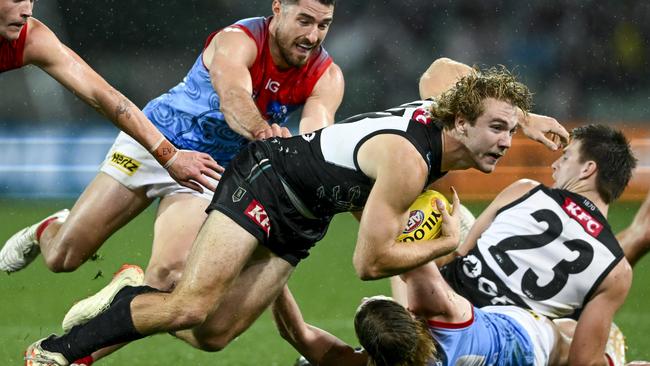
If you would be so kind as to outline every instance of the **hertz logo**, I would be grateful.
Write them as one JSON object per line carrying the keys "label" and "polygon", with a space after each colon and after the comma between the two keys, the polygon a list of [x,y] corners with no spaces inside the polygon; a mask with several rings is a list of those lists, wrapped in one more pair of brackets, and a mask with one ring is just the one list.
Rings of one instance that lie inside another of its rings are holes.
{"label": "hertz logo", "polygon": [[140,162],[132,158],[117,152],[113,152],[110,163],[130,176],[132,176],[138,169],[141,165]]}

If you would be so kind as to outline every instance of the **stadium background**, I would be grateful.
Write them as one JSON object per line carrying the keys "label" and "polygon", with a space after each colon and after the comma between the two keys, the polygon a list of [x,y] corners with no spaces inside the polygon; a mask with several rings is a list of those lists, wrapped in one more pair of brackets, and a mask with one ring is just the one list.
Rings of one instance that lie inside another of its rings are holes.
{"label": "stadium background", "polygon": [[[590,121],[616,124],[631,136],[641,164],[623,202],[615,205],[609,215],[615,231],[627,225],[649,185],[650,135],[646,127],[650,117],[650,4],[646,2],[549,1],[543,2],[493,1],[392,1],[338,2],[334,24],[324,44],[346,75],[346,94],[337,118],[367,111],[380,110],[417,98],[417,78],[436,57],[446,56],[469,64],[490,65],[501,63],[514,69],[535,93],[536,112],[554,116],[569,126]],[[4,238],[62,206],[68,206],[94,175],[117,130],[38,69],[28,68],[0,74],[0,238]],[[271,1],[176,1],[53,0],[36,2],[34,15],[45,22],[107,80],[141,106],[180,81],[197,56],[208,33],[241,18],[269,14]],[[152,208],[105,244],[98,259],[72,274],[50,275],[41,263],[0,280],[0,359],[18,365],[25,345],[58,329],[58,323],[72,301],[100,289],[124,260],[145,265],[150,253]],[[356,233],[356,223],[344,216],[336,219],[326,239],[298,269],[291,284],[308,320],[355,344],[351,320],[360,297],[389,291],[386,281],[362,282],[355,278],[350,261]],[[220,354],[204,354],[164,335],[130,346],[101,365],[144,365],[159,364],[288,365],[296,355],[279,337],[267,314],[251,329]],[[484,205],[484,200],[517,176],[548,177],[548,163],[556,156],[520,139],[493,176],[465,172],[449,177],[476,214]],[[634,287],[616,320],[628,337],[630,357],[650,359],[646,334],[650,327],[644,304],[650,268],[643,260],[635,269]]]}

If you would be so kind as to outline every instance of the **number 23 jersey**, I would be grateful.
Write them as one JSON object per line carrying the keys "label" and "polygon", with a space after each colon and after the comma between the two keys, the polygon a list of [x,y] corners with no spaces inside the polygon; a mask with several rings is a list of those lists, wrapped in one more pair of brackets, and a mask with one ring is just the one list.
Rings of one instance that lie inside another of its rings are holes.
{"label": "number 23 jersey", "polygon": [[581,196],[568,191],[539,185],[522,197],[499,210],[493,222],[477,241],[477,245],[465,256],[454,262],[444,270],[446,277],[455,289],[465,296],[476,306],[497,305],[516,305],[531,309],[551,318],[569,316],[584,306],[601,282],[624,256],[621,248],[605,218],[592,202]]}

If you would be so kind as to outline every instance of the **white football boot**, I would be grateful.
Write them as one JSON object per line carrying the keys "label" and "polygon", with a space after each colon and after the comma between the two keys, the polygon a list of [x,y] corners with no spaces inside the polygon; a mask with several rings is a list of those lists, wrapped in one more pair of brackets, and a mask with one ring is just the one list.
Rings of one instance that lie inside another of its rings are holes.
{"label": "white football boot", "polygon": [[36,223],[21,230],[8,239],[0,252],[0,271],[4,271],[9,273],[18,271],[24,268],[28,265],[37,257],[40,252],[40,248],[36,236],[37,229],[40,225],[49,220],[53,220],[62,223],[66,220],[69,214],[69,209],[64,209],[55,213]]}
{"label": "white football boot", "polygon": [[606,345],[605,353],[610,357],[613,362],[614,366],[624,366],[626,363],[626,349],[625,338],[622,332],[615,323],[612,322],[612,325],[610,329],[609,337],[608,341]]}
{"label": "white football boot", "polygon": [[62,354],[43,350],[41,346],[41,342],[47,338],[43,338],[29,346],[25,354],[25,366],[65,366],[69,365],[69,363]]}
{"label": "white football boot", "polygon": [[109,307],[115,296],[120,290],[127,286],[140,286],[144,284],[144,272],[139,266],[125,264],[116,272],[110,283],[94,295],[80,301],[73,305],[64,317],[62,324],[63,331],[66,333],[75,326],[83,324],[105,311]]}

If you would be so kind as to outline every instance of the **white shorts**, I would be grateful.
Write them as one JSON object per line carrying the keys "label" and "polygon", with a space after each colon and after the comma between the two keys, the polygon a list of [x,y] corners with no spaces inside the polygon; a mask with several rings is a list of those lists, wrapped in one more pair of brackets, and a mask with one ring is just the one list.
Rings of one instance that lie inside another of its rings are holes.
{"label": "white shorts", "polygon": [[[120,132],[101,166],[100,171],[107,174],[131,190],[139,189],[144,187],[148,198],[160,198],[174,194],[187,193],[211,201],[213,196],[213,192],[204,187],[204,192],[200,193],[189,188],[182,186],[172,179],[168,173],[155,159],[151,154],[136,141],[124,132]],[[207,177],[214,185],[218,184],[214,179]]]}
{"label": "white shorts", "polygon": [[552,322],[545,317],[515,306],[487,306],[480,309],[487,312],[503,314],[515,319],[526,331],[533,345],[535,354],[535,366],[544,366],[548,365],[550,355],[557,340]]}

